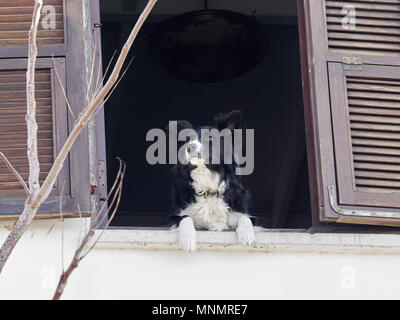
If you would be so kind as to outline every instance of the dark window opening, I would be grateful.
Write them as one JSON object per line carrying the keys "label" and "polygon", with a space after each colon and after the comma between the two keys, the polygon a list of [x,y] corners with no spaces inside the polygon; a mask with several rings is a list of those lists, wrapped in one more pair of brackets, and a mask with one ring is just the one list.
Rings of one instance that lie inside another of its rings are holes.
{"label": "dark window opening", "polygon": [[[218,8],[250,14],[255,10],[255,17],[265,28],[267,40],[267,49],[262,61],[247,73],[229,80],[212,83],[191,82],[174,77],[168,73],[149,56],[148,39],[159,23],[174,15],[197,9],[198,1],[188,2],[186,8],[179,8],[179,1],[160,2],[141,31],[127,59],[134,58],[132,64],[105,107],[108,182],[113,182],[118,166],[117,155],[127,162],[127,169],[122,197],[118,213],[112,222],[112,226],[149,227],[166,226],[164,220],[168,213],[170,204],[171,165],[149,165],[145,157],[147,148],[151,143],[145,141],[146,133],[153,128],[164,129],[170,120],[185,119],[196,125],[213,124],[214,114],[236,108],[242,109],[246,127],[255,129],[255,171],[249,176],[243,176],[243,182],[252,194],[254,200],[252,213],[259,218],[258,223],[264,227],[295,228],[305,229],[311,227],[311,215],[308,174],[305,140],[299,42],[295,0],[287,0],[279,3],[260,1],[221,1],[225,6]],[[126,39],[142,8],[140,4],[136,7],[127,1],[116,1],[111,8],[108,1],[102,1],[102,43],[103,65],[105,69],[115,49],[119,50]]]}

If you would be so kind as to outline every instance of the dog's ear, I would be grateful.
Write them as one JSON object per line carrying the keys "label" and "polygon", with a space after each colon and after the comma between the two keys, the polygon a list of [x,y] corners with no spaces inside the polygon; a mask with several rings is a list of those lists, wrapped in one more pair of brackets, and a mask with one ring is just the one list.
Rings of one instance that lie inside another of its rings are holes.
{"label": "dog's ear", "polygon": [[236,109],[226,113],[221,113],[217,115],[214,117],[216,126],[218,130],[222,130],[226,128],[227,128],[232,131],[235,129],[237,129],[241,128],[242,124],[242,114],[241,110]]}
{"label": "dog's ear", "polygon": [[177,120],[177,128],[178,132],[185,129],[193,129],[193,127],[191,123],[185,120]]}

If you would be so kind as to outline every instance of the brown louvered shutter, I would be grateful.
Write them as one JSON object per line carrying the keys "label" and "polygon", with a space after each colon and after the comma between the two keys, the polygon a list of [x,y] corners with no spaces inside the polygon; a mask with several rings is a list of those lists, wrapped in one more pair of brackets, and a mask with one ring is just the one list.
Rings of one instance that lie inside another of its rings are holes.
{"label": "brown louvered shutter", "polygon": [[[91,65],[85,50],[92,52],[87,43],[92,44],[93,22],[89,19],[91,6],[95,1],[44,0],[38,34],[38,57],[36,67],[36,90],[38,133],[38,146],[40,166],[40,182],[45,179],[75,120],[83,107],[86,94],[87,65]],[[28,178],[28,164],[26,150],[26,142],[27,132],[25,119],[26,109],[26,80],[28,32],[31,24],[34,0],[0,0],[0,151],[4,153],[25,180]],[[53,189],[48,199],[40,208],[39,213],[45,216],[59,214],[61,201],[64,216],[72,214],[89,214],[91,210],[91,193],[88,132],[83,131],[66,161]],[[21,212],[26,197],[23,189],[5,165],[0,162],[0,215],[16,215]],[[70,103],[70,112],[64,96],[64,91]]]}
{"label": "brown louvered shutter", "polygon": [[393,225],[400,225],[400,0],[304,1],[300,0],[302,52],[305,87],[306,116],[308,125],[310,175],[315,193],[314,204],[314,216],[320,220],[329,221]]}

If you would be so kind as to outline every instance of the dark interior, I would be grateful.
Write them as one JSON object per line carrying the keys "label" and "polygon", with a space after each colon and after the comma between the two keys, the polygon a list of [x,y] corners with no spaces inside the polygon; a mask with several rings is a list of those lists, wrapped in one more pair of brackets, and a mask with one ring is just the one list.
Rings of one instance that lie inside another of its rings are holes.
{"label": "dark interior", "polygon": [[[236,108],[242,109],[246,126],[255,129],[255,169],[252,175],[243,177],[244,184],[250,189],[254,199],[253,214],[257,216],[259,225],[269,228],[307,228],[311,226],[311,215],[304,127],[299,43],[296,16],[270,16],[256,15],[256,19],[262,24],[266,31],[267,51],[261,62],[248,72],[233,79],[212,83],[202,83],[183,80],[170,75],[149,56],[148,39],[159,23],[172,15],[151,16],[135,42],[128,59],[134,57],[132,64],[112,96],[107,102],[105,109],[108,181],[110,186],[116,174],[118,162],[114,159],[118,156],[127,162],[127,169],[122,197],[118,213],[112,222],[113,226],[146,227],[165,227],[165,218],[169,210],[171,175],[171,165],[148,165],[145,156],[147,147],[151,144],[145,140],[147,131],[153,128],[165,128],[170,120],[185,119],[196,125],[212,124],[214,114]],[[115,50],[119,50],[137,18],[137,14],[109,13],[102,11],[102,49],[104,70]]]}

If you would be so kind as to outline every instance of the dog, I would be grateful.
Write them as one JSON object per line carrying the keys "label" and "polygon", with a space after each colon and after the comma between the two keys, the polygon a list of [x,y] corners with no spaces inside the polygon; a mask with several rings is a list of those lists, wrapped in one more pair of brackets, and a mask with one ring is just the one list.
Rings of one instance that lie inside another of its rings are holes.
{"label": "dog", "polygon": [[[215,115],[215,125],[195,128],[186,120],[177,121],[178,132],[185,129],[190,129],[195,133],[193,138],[186,140],[185,158],[187,163],[179,163],[174,167],[175,178],[172,190],[172,205],[169,220],[173,228],[178,228],[179,234],[179,244],[184,251],[191,252],[196,251],[196,229],[200,229],[213,231],[236,230],[238,242],[244,245],[252,245],[255,238],[253,224],[254,217],[250,215],[251,194],[243,185],[240,178],[236,173],[237,163],[232,152],[230,161],[225,161],[225,150],[224,146],[225,140],[220,136],[220,147],[215,150],[211,147],[215,142],[214,137],[204,136],[204,131],[215,129],[221,132],[229,133],[241,128],[242,114],[240,110],[232,110],[232,111]],[[204,141],[208,142],[209,149],[213,152],[204,152]],[[213,161],[217,157],[220,161]]]}

